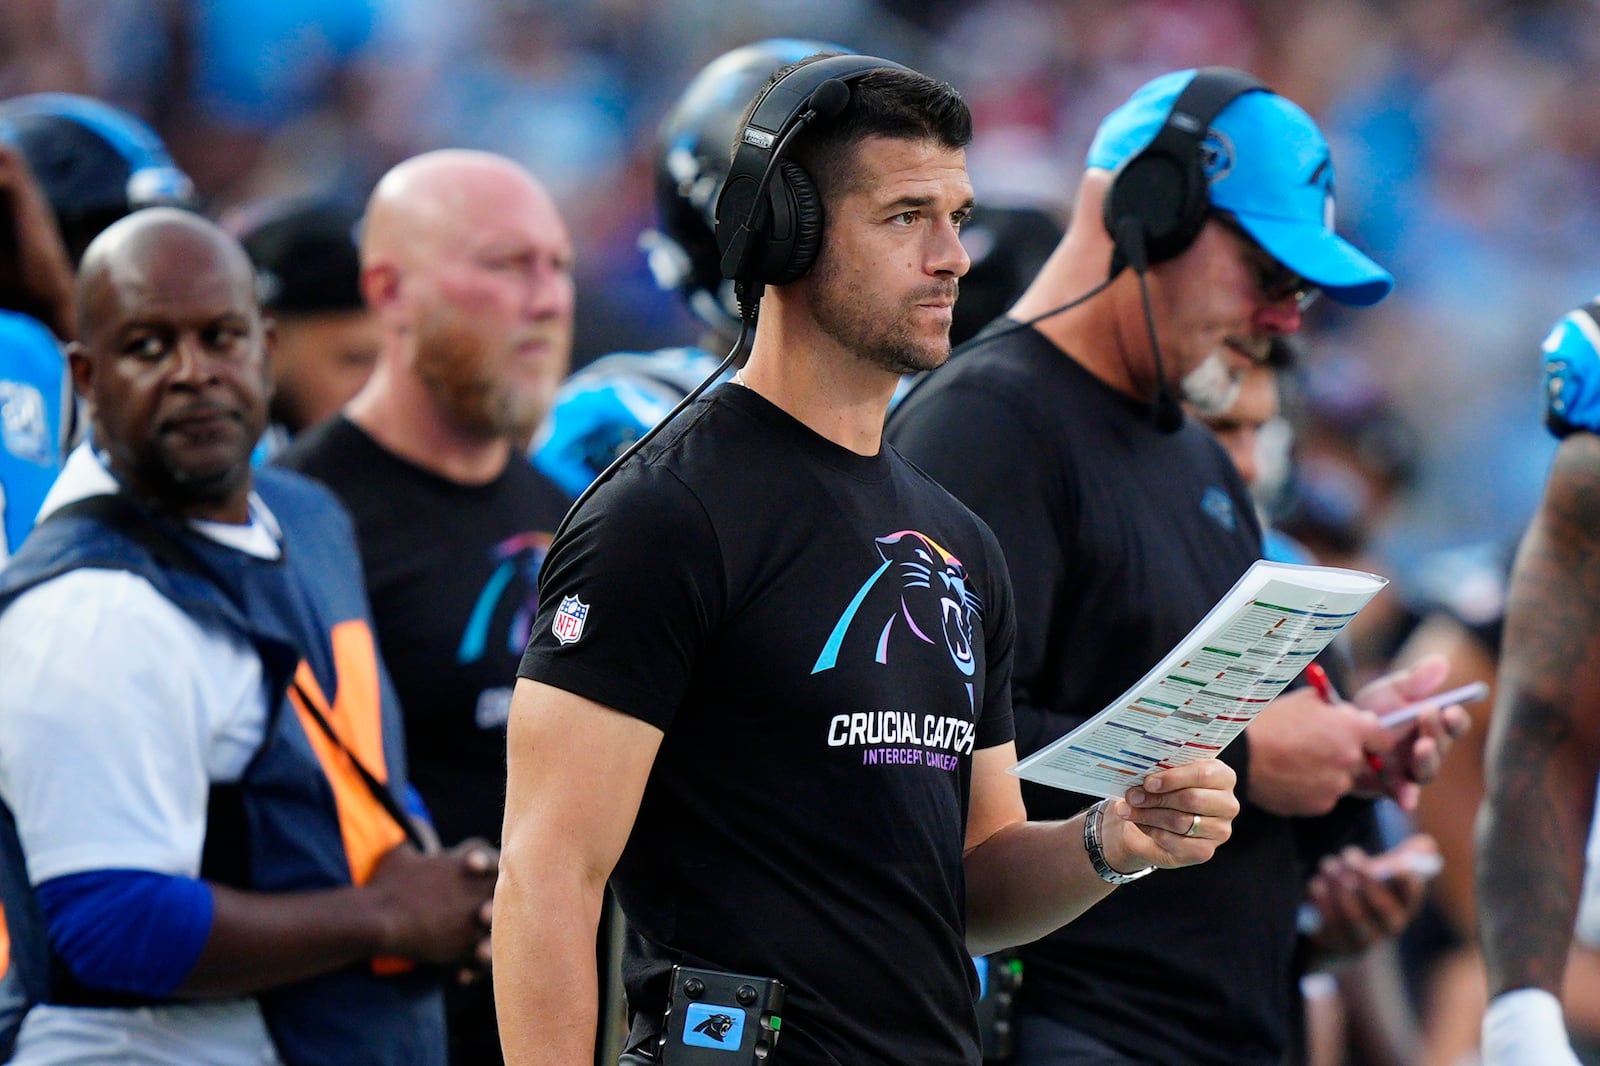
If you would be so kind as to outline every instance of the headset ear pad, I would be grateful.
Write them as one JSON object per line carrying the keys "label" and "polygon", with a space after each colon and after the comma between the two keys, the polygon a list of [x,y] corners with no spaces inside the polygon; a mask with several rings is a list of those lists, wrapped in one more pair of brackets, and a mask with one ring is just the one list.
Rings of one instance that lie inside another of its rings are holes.
{"label": "headset ear pad", "polygon": [[[766,192],[768,211],[760,226],[751,233],[749,243],[731,276],[755,284],[785,284],[801,278],[813,265],[820,247],[824,214],[820,195],[813,180],[800,164],[781,159]],[[753,178],[739,178],[729,183],[723,194],[720,217],[749,217],[757,185]]]}
{"label": "headset ear pad", "polygon": [[[769,247],[771,254],[764,271],[767,283],[779,285],[790,283],[805,275],[814,264],[820,249],[824,220],[824,212],[821,197],[814,181],[801,165],[791,160],[782,160],[779,165],[779,177],[773,182],[774,210],[774,234],[788,231],[788,240],[774,238]],[[781,229],[775,222],[786,215],[789,224]]]}
{"label": "headset ear pad", "polygon": [[1108,231],[1115,237],[1123,220],[1133,218],[1144,238],[1146,261],[1153,264],[1176,257],[1190,247],[1206,221],[1209,202],[1207,180],[1198,158],[1186,159],[1156,142],[1126,161],[1115,174],[1104,202],[1104,219]]}

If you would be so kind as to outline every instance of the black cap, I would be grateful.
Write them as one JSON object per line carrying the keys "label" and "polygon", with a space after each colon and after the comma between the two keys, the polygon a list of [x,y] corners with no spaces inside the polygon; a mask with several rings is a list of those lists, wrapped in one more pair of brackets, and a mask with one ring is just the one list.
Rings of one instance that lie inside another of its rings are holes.
{"label": "black cap", "polygon": [[357,236],[361,210],[342,202],[318,199],[292,201],[268,206],[253,217],[240,229],[239,238],[256,267],[258,295],[264,309],[291,314],[360,309],[363,305],[359,284],[360,269]]}

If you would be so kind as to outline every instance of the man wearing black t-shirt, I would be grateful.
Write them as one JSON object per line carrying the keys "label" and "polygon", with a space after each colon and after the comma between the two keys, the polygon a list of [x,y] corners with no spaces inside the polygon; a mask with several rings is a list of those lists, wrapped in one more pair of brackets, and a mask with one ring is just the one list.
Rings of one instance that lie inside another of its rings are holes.
{"label": "man wearing black t-shirt", "polygon": [[[413,779],[445,844],[473,837],[497,841],[503,814],[505,739],[512,680],[536,610],[536,578],[553,530],[570,500],[522,458],[522,443],[547,411],[569,361],[573,317],[572,248],[565,226],[544,186],[512,161],[482,152],[440,151],[400,163],[381,180],[367,205],[361,244],[362,294],[380,326],[382,350],[373,376],[340,415],[299,437],[282,462],[323,480],[341,497],[355,521],[379,641],[400,697]],[[450,994],[452,1060],[477,1066],[499,1057],[491,991],[484,984]]]}
{"label": "man wearing black t-shirt", "polygon": [[[1265,358],[1273,338],[1294,332],[1314,287],[1347,304],[1371,304],[1388,292],[1390,276],[1332,231],[1332,165],[1322,135],[1304,111],[1237,72],[1183,71],[1154,80],[1104,121],[1094,140],[1068,232],[1021,300],[898,407],[888,429],[890,441],[986,519],[1004,549],[1016,583],[1018,624],[1014,695],[1019,751],[1034,752],[1113,700],[1180,641],[1260,554],[1260,530],[1239,473],[1204,428],[1184,418],[1177,396],[1205,412],[1227,409],[1244,368]],[[1279,1066],[1288,1038],[1296,912],[1306,868],[1296,816],[1327,813],[1345,794],[1390,792],[1409,804],[1466,718],[1459,708],[1428,714],[1401,736],[1382,730],[1372,712],[1430,693],[1444,678],[1440,659],[1359,693],[1356,706],[1294,691],[1269,704],[1222,758],[1236,768],[1244,805],[1232,840],[1213,863],[1133,885],[1079,921],[1025,948],[1019,1062],[1030,1064]],[[1070,812],[1083,798],[1026,785],[1029,816],[1050,819]]]}
{"label": "man wearing black t-shirt", "polygon": [[[765,284],[752,351],[741,374],[694,405],[582,507],[547,559],[540,611],[512,704],[505,851],[496,900],[496,991],[507,1062],[569,1065],[589,1058],[596,992],[586,973],[603,886],[609,874],[631,927],[624,972],[633,1021],[628,1062],[655,1062],[673,963],[780,979],[788,990],[775,1060],[793,1066],[889,1063],[974,1066],[980,1059],[970,951],[1026,940],[1075,916],[1135,871],[1203,862],[1231,830],[1233,772],[1214,760],[1186,764],[1064,823],[1027,824],[1015,780],[1010,709],[1012,593],[995,540],[980,521],[881,441],[882,418],[900,376],[944,362],[957,280],[969,264],[957,234],[973,200],[963,160],[971,116],[953,89],[881,60],[853,56],[813,59],[778,72],[739,129],[756,160],[737,159],[727,188],[766,193],[758,174],[773,175],[811,218],[786,231],[817,237],[784,271],[749,263],[777,241],[762,207],[720,205],[724,265],[752,301]],[[748,1028],[729,1063],[752,1061]]]}

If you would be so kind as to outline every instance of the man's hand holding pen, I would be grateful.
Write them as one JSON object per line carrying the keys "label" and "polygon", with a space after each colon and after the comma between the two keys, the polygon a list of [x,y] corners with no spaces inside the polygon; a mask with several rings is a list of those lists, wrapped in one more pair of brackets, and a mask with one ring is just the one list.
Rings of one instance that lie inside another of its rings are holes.
{"label": "man's hand holding pen", "polygon": [[[1435,778],[1445,754],[1470,726],[1470,718],[1459,703],[1442,704],[1428,698],[1436,694],[1449,673],[1449,663],[1443,656],[1428,656],[1404,669],[1394,671],[1364,686],[1355,699],[1356,707],[1376,713],[1379,726],[1365,741],[1367,769],[1356,778],[1353,791],[1364,796],[1389,795],[1407,811],[1415,809],[1421,786]],[[1342,703],[1319,665],[1314,663],[1306,671],[1308,682],[1327,704]],[[1462,699],[1473,695],[1463,690]]]}

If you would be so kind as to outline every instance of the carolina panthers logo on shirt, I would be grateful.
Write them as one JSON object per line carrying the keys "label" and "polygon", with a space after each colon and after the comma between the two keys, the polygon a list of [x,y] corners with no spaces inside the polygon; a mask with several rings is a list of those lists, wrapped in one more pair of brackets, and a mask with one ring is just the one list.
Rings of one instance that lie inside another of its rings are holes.
{"label": "carolina panthers logo on shirt", "polygon": [[826,641],[811,673],[816,674],[834,668],[848,632],[858,619],[872,592],[881,583],[897,591],[890,612],[863,620],[863,624],[878,628],[874,658],[877,663],[887,663],[898,640],[909,639],[925,645],[943,645],[954,668],[967,679],[974,675],[976,664],[972,642],[975,622],[982,619],[982,601],[968,588],[966,572],[960,561],[926,534],[906,529],[874,540],[881,562],[851,599]]}
{"label": "carolina panthers logo on shirt", "polygon": [[6,451],[17,458],[40,466],[51,465],[56,457],[45,400],[38,388],[30,383],[0,380],[0,439]]}
{"label": "carolina panthers logo on shirt", "polygon": [[502,600],[520,576],[522,600],[512,617],[505,636],[505,649],[515,654],[527,644],[538,609],[537,585],[539,572],[551,541],[550,533],[528,532],[509,537],[496,544],[492,550],[497,565],[478,596],[463,632],[456,658],[459,664],[470,664],[482,658],[488,645],[490,627]]}
{"label": "carolina panthers logo on shirt", "polygon": [[1225,530],[1232,532],[1237,528],[1237,518],[1231,497],[1220,487],[1213,485],[1208,487],[1201,496],[1200,509]]}

